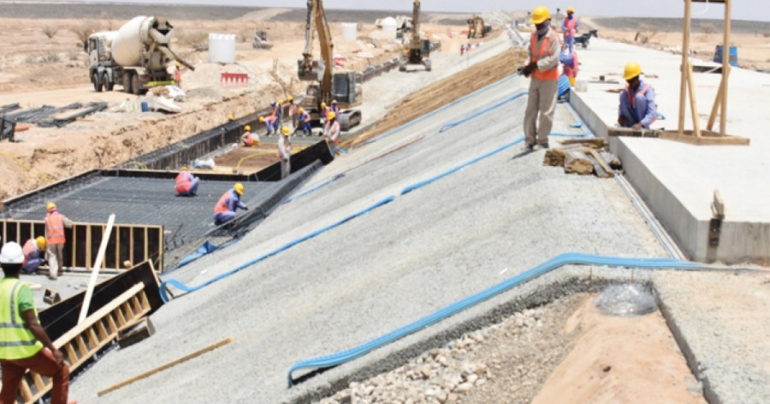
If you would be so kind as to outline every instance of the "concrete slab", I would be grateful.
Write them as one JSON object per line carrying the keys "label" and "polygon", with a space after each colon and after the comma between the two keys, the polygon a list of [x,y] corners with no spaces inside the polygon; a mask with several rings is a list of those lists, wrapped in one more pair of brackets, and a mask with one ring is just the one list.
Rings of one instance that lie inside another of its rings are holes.
{"label": "concrete slab", "polygon": [[[768,157],[770,153],[770,116],[758,112],[770,109],[770,75],[734,67],[729,82],[727,134],[751,139],[750,146],[697,146],[667,140],[643,138],[619,138],[610,140],[611,149],[621,158],[630,181],[690,259],[701,261],[719,260],[728,263],[745,262],[770,263],[770,188],[765,174],[770,168]],[[655,87],[659,110],[667,119],[655,122],[654,128],[676,129],[678,124],[680,70],[681,56],[660,51],[597,39],[586,49],[580,49],[581,69],[579,79],[597,79],[599,75],[605,75],[607,80],[617,80],[619,84],[603,84],[589,83],[587,92],[572,92],[571,103],[585,121],[597,135],[606,137],[607,128],[616,125],[619,94],[610,91],[624,88],[625,84],[620,76],[627,61],[637,61],[643,66],[644,80]],[[701,128],[705,127],[722,75],[710,73],[694,73]],[[709,221],[712,216],[710,205],[715,190],[719,190],[725,202],[726,215],[718,248],[709,251],[708,244]],[[692,129],[691,113],[686,109],[685,129]]]}

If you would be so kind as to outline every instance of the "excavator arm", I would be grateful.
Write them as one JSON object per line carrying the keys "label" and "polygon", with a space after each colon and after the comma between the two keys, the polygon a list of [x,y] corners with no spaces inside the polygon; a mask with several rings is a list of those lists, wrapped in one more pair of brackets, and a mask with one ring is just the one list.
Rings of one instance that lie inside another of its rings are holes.
{"label": "excavator arm", "polygon": [[[299,64],[298,75],[301,80],[310,81],[320,81],[321,99],[318,101],[330,102],[332,93],[333,45],[329,26],[326,19],[322,0],[307,0],[308,14],[306,24],[306,43],[303,58]],[[321,54],[321,60],[317,61],[313,59],[313,47],[314,37],[317,32]]]}

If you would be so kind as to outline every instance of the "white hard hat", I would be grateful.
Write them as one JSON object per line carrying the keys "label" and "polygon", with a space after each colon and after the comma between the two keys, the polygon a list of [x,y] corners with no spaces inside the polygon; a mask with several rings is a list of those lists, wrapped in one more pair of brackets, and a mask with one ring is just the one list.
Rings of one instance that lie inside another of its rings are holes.
{"label": "white hard hat", "polygon": [[14,242],[7,242],[2,248],[0,252],[0,264],[22,264],[24,260],[24,255],[21,247],[18,243]]}

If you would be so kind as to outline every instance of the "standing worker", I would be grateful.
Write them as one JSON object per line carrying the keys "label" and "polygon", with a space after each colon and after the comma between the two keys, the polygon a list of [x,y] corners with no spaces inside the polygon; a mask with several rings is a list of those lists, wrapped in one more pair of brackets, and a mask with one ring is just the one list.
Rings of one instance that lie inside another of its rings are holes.
{"label": "standing worker", "polygon": [[[0,393],[0,403],[16,403],[19,384],[28,370],[51,379],[53,386],[51,392],[51,404],[67,404],[70,371],[62,353],[55,347],[46,332],[40,324],[33,294],[29,286],[18,279],[24,258],[21,246],[14,242],[8,242],[0,251],[0,265],[5,275],[0,282],[0,366],[2,373],[2,389]],[[75,400],[68,404],[76,404]]]}
{"label": "standing worker", "polygon": [[624,73],[624,78],[627,82],[627,87],[620,95],[618,124],[622,127],[629,127],[636,130],[643,129],[649,129],[650,125],[657,119],[657,106],[655,102],[655,92],[651,85],[644,83],[640,78],[642,71],[640,65],[636,62],[630,62],[625,66]]}
{"label": "standing worker", "polygon": [[301,128],[305,136],[309,136],[312,134],[311,123],[311,118],[310,114],[305,111],[304,108],[299,108],[299,124],[300,126],[295,129],[295,132]]}
{"label": "standing worker", "polygon": [[221,197],[215,206],[214,211],[214,217],[215,225],[219,226],[232,220],[235,218],[237,209],[249,210],[248,206],[242,203],[240,199],[244,191],[244,187],[242,183],[236,183],[233,188],[225,192]]}
{"label": "standing worker", "polygon": [[569,80],[571,86],[574,87],[576,78],[579,68],[578,69],[579,64],[577,52],[573,50],[570,50],[566,44],[562,44],[562,52],[560,53],[559,60],[562,64],[562,71],[564,75],[566,75]]}
{"label": "standing worker", "polygon": [[45,262],[43,255],[47,247],[45,237],[39,236],[36,238],[31,238],[26,241],[23,247],[24,260],[22,266],[25,272],[31,273],[37,270],[37,268]]}
{"label": "standing worker", "polygon": [[182,166],[180,171],[175,180],[175,185],[176,192],[178,196],[196,196],[198,188],[200,182],[200,178],[196,177],[190,173],[188,167]]}
{"label": "standing worker", "polygon": [[45,233],[49,266],[49,278],[52,280],[57,280],[60,264],[63,268],[63,252],[66,241],[64,228],[71,228],[74,224],[67,218],[58,212],[55,202],[50,202],[46,205],[47,213],[45,221],[46,228]]}
{"label": "standing worker", "polygon": [[181,76],[182,74],[181,69],[181,65],[179,61],[175,61],[175,67],[174,78],[177,86],[181,88],[181,80],[182,82]]}
{"label": "standing worker", "polygon": [[326,129],[326,118],[331,111],[331,107],[330,109],[325,102],[321,102],[320,107],[320,116],[319,120],[321,125],[324,129],[320,135],[322,136],[325,133]]}
{"label": "standing worker", "polygon": [[288,114],[289,112],[289,117],[292,123],[292,127],[296,129],[298,126],[299,109],[298,105],[294,102],[294,100],[292,96],[288,96],[287,100],[289,103],[289,107]]}
{"label": "standing worker", "polygon": [[284,108],[283,103],[285,102],[281,99],[277,101],[276,106],[274,112],[275,118],[276,116],[275,123],[275,131],[277,132],[281,125],[284,112]]}
{"label": "standing worker", "polygon": [[258,134],[251,133],[251,129],[250,125],[244,125],[244,133],[241,138],[241,139],[246,147],[257,147],[260,143],[260,139]]}
{"label": "standing worker", "polygon": [[291,132],[289,128],[284,125],[281,129],[281,135],[278,140],[278,154],[280,159],[281,165],[281,179],[286,178],[291,172],[290,164],[291,154],[291,145],[289,139]]}
{"label": "standing worker", "polygon": [[557,100],[557,95],[559,74],[558,67],[559,62],[560,42],[558,35],[550,28],[550,14],[547,8],[539,5],[532,14],[531,21],[535,26],[535,30],[531,33],[530,64],[519,69],[526,77],[531,76],[528,98],[524,121],[524,130],[526,138],[526,150],[532,151],[536,142],[543,148],[548,148],[548,137],[553,124],[553,117]]}
{"label": "standing worker", "polygon": [[337,101],[335,98],[332,102],[331,112],[334,112],[338,117],[340,113],[340,109],[337,103]]}
{"label": "standing worker", "polygon": [[579,28],[579,24],[577,20],[574,16],[574,9],[571,7],[567,7],[567,18],[564,19],[562,23],[562,29],[564,41],[568,46],[570,52],[574,51],[574,42],[575,36]]}
{"label": "standing worker", "polygon": [[340,153],[337,147],[340,142],[340,136],[341,130],[339,122],[335,113],[334,112],[330,112],[327,117],[327,129],[325,133],[327,139],[332,145],[332,151],[335,155]]}

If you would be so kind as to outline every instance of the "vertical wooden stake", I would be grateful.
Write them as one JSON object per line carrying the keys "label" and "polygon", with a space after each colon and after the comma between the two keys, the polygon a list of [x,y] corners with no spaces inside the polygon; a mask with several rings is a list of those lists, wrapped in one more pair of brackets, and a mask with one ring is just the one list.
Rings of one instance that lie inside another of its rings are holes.
{"label": "vertical wooden stake", "polygon": [[721,102],[722,102],[722,91],[723,87],[726,83],[726,77],[723,71],[723,76],[714,101],[707,126],[707,130],[712,131],[715,121],[717,113],[718,114]]}
{"label": "vertical wooden stake", "polygon": [[728,89],[727,79],[731,67],[729,63],[730,34],[731,26],[731,0],[725,0],[724,4],[725,12],[723,42],[723,66],[722,71],[724,84],[721,88],[721,103],[720,126],[720,134],[725,137],[726,131],[727,109],[727,87]]}
{"label": "vertical wooden stake", "polygon": [[109,217],[106,229],[103,233],[102,241],[92,270],[91,275],[79,316],[78,323],[79,325],[86,319],[91,299],[98,275],[106,250],[112,228],[114,223],[115,215],[111,214]]}
{"label": "vertical wooden stake", "polygon": [[695,91],[694,84],[691,67],[688,62],[686,70],[688,81],[688,86],[692,116],[693,122],[694,134],[697,138],[701,137],[697,104],[695,96]]}
{"label": "vertical wooden stake", "polygon": [[687,85],[687,77],[686,70],[689,65],[688,61],[690,32],[690,20],[691,0],[684,0],[685,6],[684,26],[682,52],[680,91],[679,119],[678,124],[678,134],[683,136],[684,128],[686,94],[685,86]]}

